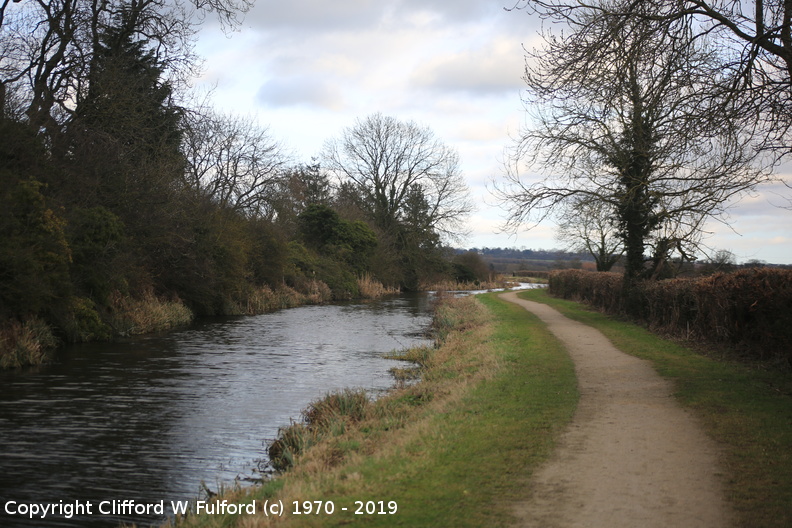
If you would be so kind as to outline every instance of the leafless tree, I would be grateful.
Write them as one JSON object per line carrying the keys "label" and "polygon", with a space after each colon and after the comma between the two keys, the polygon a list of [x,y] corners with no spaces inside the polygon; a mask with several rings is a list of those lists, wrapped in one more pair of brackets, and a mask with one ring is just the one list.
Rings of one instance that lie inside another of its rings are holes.
{"label": "leafless tree", "polygon": [[183,152],[187,162],[185,177],[188,187],[196,190],[224,208],[240,212],[252,217],[272,219],[274,212],[272,201],[289,158],[281,147],[272,137],[267,128],[260,127],[252,119],[219,114],[210,110],[188,112],[186,121]]}
{"label": "leafless tree", "polygon": [[379,114],[374,114],[345,129],[340,138],[328,141],[325,148],[326,168],[341,180],[351,182],[362,199],[361,203],[377,226],[386,232],[405,222],[411,222],[419,229],[430,229],[450,239],[456,239],[465,234],[465,219],[473,208],[466,185],[460,171],[458,152],[439,141],[431,130],[411,122],[405,122]]}
{"label": "leafless tree", "polygon": [[4,106],[5,95],[14,87],[22,84],[26,93],[24,98],[25,114],[32,128],[55,134],[61,124],[70,117],[88,91],[92,69],[102,35],[110,27],[116,27],[121,19],[127,27],[121,28],[136,40],[145,41],[169,76],[169,82],[173,85],[192,76],[198,63],[191,49],[197,26],[209,12],[215,12],[227,28],[239,23],[238,17],[252,5],[252,0],[196,0],[192,3],[185,0],[30,0],[18,1],[0,0],[0,107]]}
{"label": "leafless tree", "polygon": [[[689,31],[686,38],[690,42],[701,39],[711,41],[718,54],[719,65],[724,74],[719,76],[719,96],[725,104],[737,104],[742,111],[739,116],[746,128],[752,130],[757,147],[781,158],[792,153],[792,41],[792,2],[785,0],[593,0],[583,2],[576,0],[519,0],[514,9],[527,9],[550,21],[556,22],[563,21],[579,29],[585,28],[589,16],[604,15],[625,25],[636,19],[656,24],[658,29],[683,26]],[[672,32],[665,37],[678,38]]]}
{"label": "leafless tree", "polygon": [[[652,260],[658,265],[667,260],[669,252],[695,242],[704,219],[721,219],[729,204],[772,176],[751,144],[752,137],[742,130],[737,105],[725,105],[710,88],[729,73],[723,71],[709,42],[691,35],[687,25],[673,21],[661,24],[638,17],[628,18],[612,16],[598,4],[590,9],[574,7],[563,13],[571,27],[560,35],[545,31],[542,48],[528,52],[525,78],[528,89],[524,100],[532,118],[516,144],[505,180],[494,188],[509,214],[508,225],[514,229],[527,222],[540,221],[571,199],[600,200],[616,212],[614,219],[625,246],[627,282],[645,275],[645,248],[654,236],[654,249],[663,254]],[[524,163],[547,174],[539,180],[519,173]]]}
{"label": "leafless tree", "polygon": [[572,251],[588,252],[595,260],[597,271],[610,271],[622,256],[624,252],[622,240],[619,238],[614,220],[615,214],[604,201],[589,199],[577,199],[568,203],[559,217],[558,229],[556,233],[556,239],[564,244]]}
{"label": "leafless tree", "polygon": [[703,273],[728,272],[734,270],[737,266],[737,260],[736,256],[732,251],[725,249],[718,249],[704,261],[700,271]]}

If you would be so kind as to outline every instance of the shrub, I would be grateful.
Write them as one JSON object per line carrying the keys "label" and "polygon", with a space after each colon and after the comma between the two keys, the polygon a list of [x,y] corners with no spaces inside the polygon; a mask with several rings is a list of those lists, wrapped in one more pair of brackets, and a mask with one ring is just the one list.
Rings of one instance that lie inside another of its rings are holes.
{"label": "shrub", "polygon": [[118,288],[121,278],[117,257],[124,238],[124,225],[118,217],[104,207],[94,207],[92,208],[76,208],[71,211],[67,232],[72,255],[72,275],[77,283],[84,291],[89,292],[96,298],[106,299],[114,288]]}
{"label": "shrub", "polygon": [[63,299],[68,297],[71,289],[69,270],[71,254],[64,232],[65,221],[49,206],[42,192],[44,185],[32,179],[23,179],[0,167],[0,316],[16,317],[31,313],[44,314]]}
{"label": "shrub", "polygon": [[59,318],[58,324],[65,335],[65,339],[69,342],[85,342],[97,340],[109,340],[112,336],[112,329],[101,318],[96,308],[95,304],[91,299],[79,297],[73,297],[67,305],[66,314]]}

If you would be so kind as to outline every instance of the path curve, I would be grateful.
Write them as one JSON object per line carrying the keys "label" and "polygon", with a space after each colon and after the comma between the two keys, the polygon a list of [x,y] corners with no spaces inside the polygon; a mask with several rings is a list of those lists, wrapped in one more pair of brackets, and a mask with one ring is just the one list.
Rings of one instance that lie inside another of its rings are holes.
{"label": "path curve", "polygon": [[622,353],[598,330],[570,319],[544,304],[518,299],[516,291],[500,295],[503,299],[517,304],[537,315],[566,347],[575,365],[580,395],[579,405],[571,423],[561,437],[554,453],[531,477],[527,501],[516,506],[520,526],[548,528],[696,527],[713,528],[730,526],[732,517],[718,477],[718,449],[690,413],[682,409],[673,399],[671,383],[658,375],[647,361]]}

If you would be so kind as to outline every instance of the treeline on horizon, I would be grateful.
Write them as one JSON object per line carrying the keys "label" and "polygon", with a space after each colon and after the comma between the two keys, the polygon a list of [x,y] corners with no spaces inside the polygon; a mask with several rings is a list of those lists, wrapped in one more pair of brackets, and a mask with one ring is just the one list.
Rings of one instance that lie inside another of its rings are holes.
{"label": "treeline on horizon", "polygon": [[[457,249],[457,253],[474,252],[481,256],[494,273],[511,274],[517,272],[546,271],[554,269],[581,269],[594,270],[595,257],[589,252],[560,249],[542,249],[487,247],[474,247],[467,249]],[[713,273],[767,267],[786,269],[792,268],[792,264],[775,264],[755,259],[751,259],[739,264],[734,255],[730,251],[720,250],[708,258],[686,262],[673,261],[675,265],[664,278],[695,275],[707,275]],[[616,259],[615,269],[623,269],[622,259]]]}

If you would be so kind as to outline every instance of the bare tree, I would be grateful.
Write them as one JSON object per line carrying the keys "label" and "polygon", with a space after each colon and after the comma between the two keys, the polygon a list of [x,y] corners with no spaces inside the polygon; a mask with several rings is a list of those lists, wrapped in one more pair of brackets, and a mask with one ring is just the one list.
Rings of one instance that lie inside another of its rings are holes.
{"label": "bare tree", "polygon": [[[702,39],[711,41],[718,52],[718,60],[724,74],[718,77],[719,98],[726,104],[737,104],[742,111],[739,115],[745,126],[753,131],[758,148],[773,153],[780,158],[792,153],[792,103],[792,2],[784,0],[594,0],[587,2],[572,0],[519,0],[513,8],[530,10],[553,22],[564,21],[577,28],[585,28],[586,17],[604,15],[625,25],[636,19],[655,24],[660,28],[686,26],[688,41]],[[678,38],[672,32],[667,37]]]}
{"label": "bare tree", "polygon": [[622,256],[624,252],[623,244],[618,235],[614,220],[615,215],[606,202],[598,200],[581,198],[568,202],[560,216],[556,239],[565,244],[572,251],[589,253],[595,260],[597,271],[609,272]]}
{"label": "bare tree", "polygon": [[[59,127],[72,116],[88,92],[102,35],[111,27],[119,29],[135,41],[145,42],[168,75],[171,84],[191,78],[197,63],[191,49],[196,28],[209,12],[215,12],[227,28],[239,23],[238,17],[253,5],[251,0],[196,0],[192,3],[184,0],[34,0],[18,1],[0,0],[0,107],[11,86],[22,84],[25,88],[25,114],[31,126],[37,130],[46,130],[52,135],[56,135]],[[122,19],[124,27],[117,27]]]}
{"label": "bare tree", "polygon": [[730,272],[737,268],[737,260],[736,256],[732,251],[725,249],[718,249],[705,260],[703,262],[698,271],[704,274],[709,274],[719,272]]}
{"label": "bare tree", "polygon": [[195,189],[224,208],[240,212],[252,217],[272,219],[274,212],[273,201],[288,159],[282,148],[271,136],[267,128],[260,127],[251,119],[224,115],[208,110],[189,112],[185,125],[185,137],[183,143],[183,152],[187,162],[185,177],[188,187]]}
{"label": "bare tree", "polygon": [[[645,275],[645,250],[653,237],[656,256],[650,275],[668,258],[670,252],[695,242],[704,219],[721,219],[730,203],[772,177],[766,167],[755,168],[761,161],[735,116],[739,109],[723,104],[709,89],[725,75],[706,39],[692,39],[686,25],[650,23],[639,17],[625,19],[598,8],[575,8],[563,13],[570,22],[570,31],[559,35],[545,32],[543,48],[528,53],[525,79],[528,87],[525,103],[533,119],[517,143],[505,182],[496,185],[496,193],[509,213],[508,225],[514,229],[525,223],[543,219],[571,199],[601,200],[615,211],[614,219],[625,247],[627,283]],[[522,162],[547,172],[543,179],[531,179],[519,174]]]}
{"label": "bare tree", "polygon": [[328,141],[325,148],[326,167],[342,181],[351,182],[360,196],[362,204],[373,222],[386,233],[409,221],[421,229],[434,231],[450,239],[456,239],[465,234],[464,221],[473,208],[468,196],[468,189],[460,173],[458,153],[435,137],[432,131],[413,122],[404,122],[379,114],[374,114],[344,130],[340,138]]}

